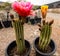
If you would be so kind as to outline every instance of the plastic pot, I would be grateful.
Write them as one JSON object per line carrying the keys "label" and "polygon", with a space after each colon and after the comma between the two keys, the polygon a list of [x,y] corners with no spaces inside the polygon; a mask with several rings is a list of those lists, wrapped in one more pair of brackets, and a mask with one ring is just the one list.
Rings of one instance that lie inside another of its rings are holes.
{"label": "plastic pot", "polygon": [[12,21],[3,21],[3,23],[6,28],[10,27],[12,23],[10,22]]}
{"label": "plastic pot", "polygon": [[[16,41],[12,41],[7,47],[5,51],[5,56],[9,56],[9,51],[13,49],[16,45]],[[25,45],[27,49],[28,47],[28,50],[26,54],[23,56],[29,56],[31,50],[31,46],[29,42],[26,40],[25,41]]]}
{"label": "plastic pot", "polygon": [[55,42],[51,39],[51,41],[49,45],[51,47],[52,51],[49,53],[44,53],[38,49],[37,45],[39,41],[39,37],[35,39],[34,42],[34,48],[36,52],[36,56],[52,56],[56,51],[56,46]]}

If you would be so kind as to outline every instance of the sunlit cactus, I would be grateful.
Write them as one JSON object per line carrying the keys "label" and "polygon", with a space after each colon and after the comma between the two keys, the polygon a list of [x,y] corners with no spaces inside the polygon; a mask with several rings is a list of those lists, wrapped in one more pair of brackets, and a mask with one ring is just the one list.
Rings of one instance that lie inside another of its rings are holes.
{"label": "sunlit cactus", "polygon": [[[30,14],[34,14],[30,11],[32,11],[32,6],[33,6],[30,2],[26,2],[22,1],[20,2],[16,2],[12,3],[12,7],[15,12],[19,15],[19,19],[15,18],[17,19],[12,19],[14,18],[13,15],[10,15],[12,20],[13,20],[13,26],[15,30],[16,38],[17,49],[17,53],[22,54],[25,52],[26,52],[26,47],[24,46],[28,46],[24,43],[26,43],[24,39],[24,23],[27,21],[25,21],[27,16],[32,15]],[[20,54],[19,56],[21,56]],[[27,7],[27,5],[28,5],[28,6]]]}
{"label": "sunlit cactus", "polygon": [[15,30],[16,38],[17,50],[18,54],[22,54],[25,50],[25,46],[24,33],[24,26],[23,28],[24,24],[23,26],[24,22],[23,24],[24,19],[23,21],[24,18],[20,18],[20,19],[13,20],[13,25]]}
{"label": "sunlit cactus", "polygon": [[51,26],[53,22],[53,20],[49,22],[44,22],[43,20],[43,26],[39,25],[40,29],[38,29],[42,32],[40,32],[39,45],[39,46],[42,51],[46,51],[46,49],[48,46],[50,42],[50,38],[52,30],[52,27]]}
{"label": "sunlit cactus", "polygon": [[50,38],[52,31],[52,25],[54,21],[54,20],[49,21],[51,22],[46,22],[46,17],[48,6],[46,5],[42,6],[41,7],[42,19],[41,24],[39,24],[40,29],[39,27],[40,32],[39,45],[40,50],[45,51],[46,51],[51,39]]}

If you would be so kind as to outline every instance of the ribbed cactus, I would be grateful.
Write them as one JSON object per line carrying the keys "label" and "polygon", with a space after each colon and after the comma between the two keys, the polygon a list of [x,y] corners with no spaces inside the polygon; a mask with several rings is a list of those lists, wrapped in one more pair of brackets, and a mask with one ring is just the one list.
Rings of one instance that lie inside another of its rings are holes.
{"label": "ribbed cactus", "polygon": [[50,42],[50,36],[52,31],[52,27],[51,26],[53,22],[53,20],[49,22],[45,22],[45,21],[44,19],[42,23],[43,23],[42,27],[41,25],[39,25],[40,27],[40,31],[42,32],[40,32],[39,45],[40,50],[45,51],[46,51],[46,49],[48,46]]}
{"label": "ribbed cactus", "polygon": [[24,31],[23,22],[23,18],[21,18],[17,20],[13,20],[13,26],[15,30],[16,38],[17,50],[19,54],[22,54],[25,50],[25,46],[24,35]]}

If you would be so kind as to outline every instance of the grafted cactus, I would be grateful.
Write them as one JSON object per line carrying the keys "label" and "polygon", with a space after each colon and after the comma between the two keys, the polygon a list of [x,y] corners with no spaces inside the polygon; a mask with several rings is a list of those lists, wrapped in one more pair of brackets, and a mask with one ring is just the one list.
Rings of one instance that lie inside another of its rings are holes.
{"label": "grafted cactus", "polygon": [[44,24],[42,26],[40,25],[39,24],[40,28],[39,30],[41,31],[40,34],[39,42],[39,46],[42,51],[46,51],[46,49],[48,46],[50,42],[50,38],[52,30],[51,24],[52,25],[53,24],[53,20],[49,22],[45,22],[45,21],[44,19],[42,23]]}

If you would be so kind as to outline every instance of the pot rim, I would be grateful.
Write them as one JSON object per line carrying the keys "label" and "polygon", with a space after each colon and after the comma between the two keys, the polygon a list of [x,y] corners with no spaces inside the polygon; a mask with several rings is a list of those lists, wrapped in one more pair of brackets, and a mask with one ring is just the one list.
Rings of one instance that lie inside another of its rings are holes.
{"label": "pot rim", "polygon": [[37,38],[40,38],[38,37],[34,40],[34,44],[33,45],[35,50],[39,53],[45,55],[50,55],[54,53],[55,53],[56,49],[56,46],[55,42],[51,39],[51,40],[54,44],[55,47],[53,51],[49,53],[43,53],[43,52],[38,50],[35,45],[35,42]]}

